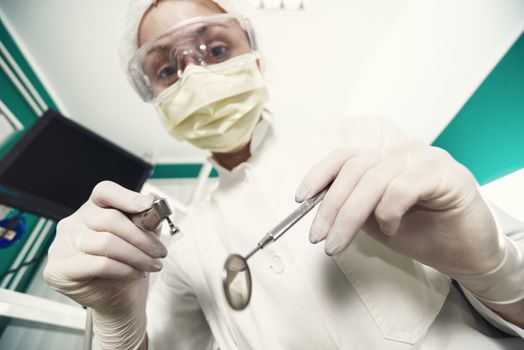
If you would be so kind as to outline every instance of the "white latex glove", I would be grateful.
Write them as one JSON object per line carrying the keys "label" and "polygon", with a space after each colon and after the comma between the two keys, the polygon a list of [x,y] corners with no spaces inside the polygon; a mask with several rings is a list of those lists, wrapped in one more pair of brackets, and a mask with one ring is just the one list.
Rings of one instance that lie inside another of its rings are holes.
{"label": "white latex glove", "polygon": [[146,328],[145,308],[148,285],[147,273],[159,271],[162,267],[161,258],[167,256],[167,250],[157,237],[157,233],[144,231],[133,224],[125,213],[135,213],[143,211],[151,207],[153,198],[126,189],[112,182],[104,181],[95,187],[89,200],[73,214],[58,223],[56,237],[49,250],[49,258],[44,273],[45,279],[50,286],[81,304],[92,308],[95,338],[95,346],[100,349],[136,349],[144,339]]}
{"label": "white latex glove", "polygon": [[[342,149],[334,152],[321,161],[311,169],[297,190],[296,200],[300,202],[314,195],[333,181],[315,216],[310,233],[310,239],[314,244],[326,239],[325,250],[328,255],[334,255],[345,249],[358,231],[362,228],[383,244],[404,255],[408,256],[451,276],[468,277],[478,284],[479,277],[499,270],[509,254],[515,257],[515,249],[498,229],[490,210],[479,193],[477,184],[471,173],[442,149],[431,147],[417,141],[409,141],[384,151],[376,151],[357,149]],[[524,287],[516,285],[511,293],[518,295],[500,295],[500,290],[491,294],[490,286],[467,283],[473,288],[472,292],[488,298],[502,299],[523,296]],[[512,273],[518,272],[522,275],[524,271],[516,271],[513,263]]]}

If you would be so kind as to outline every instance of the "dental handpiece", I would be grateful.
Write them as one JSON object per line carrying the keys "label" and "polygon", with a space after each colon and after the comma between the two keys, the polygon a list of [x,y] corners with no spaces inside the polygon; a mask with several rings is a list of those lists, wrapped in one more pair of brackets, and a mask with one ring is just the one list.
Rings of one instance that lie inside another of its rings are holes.
{"label": "dental handpiece", "polygon": [[133,223],[143,230],[152,231],[156,231],[165,219],[169,225],[171,237],[179,232],[178,226],[177,228],[169,217],[173,213],[166,199],[154,195],[155,199],[152,204],[151,208],[139,213],[133,214],[130,217]]}

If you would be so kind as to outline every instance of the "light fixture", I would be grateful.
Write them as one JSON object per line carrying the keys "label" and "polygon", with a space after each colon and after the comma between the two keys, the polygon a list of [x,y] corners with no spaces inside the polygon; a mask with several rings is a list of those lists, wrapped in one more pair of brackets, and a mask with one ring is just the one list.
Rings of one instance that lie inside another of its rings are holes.
{"label": "light fixture", "polygon": [[303,10],[305,7],[305,0],[249,0],[249,2],[260,9],[269,10]]}

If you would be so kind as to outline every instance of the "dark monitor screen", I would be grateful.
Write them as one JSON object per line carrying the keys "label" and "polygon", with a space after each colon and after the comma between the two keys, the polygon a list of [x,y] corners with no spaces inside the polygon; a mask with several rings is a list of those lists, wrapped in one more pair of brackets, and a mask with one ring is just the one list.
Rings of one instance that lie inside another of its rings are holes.
{"label": "dark monitor screen", "polygon": [[111,180],[129,189],[139,191],[150,174],[152,167],[145,161],[54,111],[49,110],[25,133],[0,161],[0,203],[54,219],[60,219],[71,214],[88,199],[94,186],[102,180]]}

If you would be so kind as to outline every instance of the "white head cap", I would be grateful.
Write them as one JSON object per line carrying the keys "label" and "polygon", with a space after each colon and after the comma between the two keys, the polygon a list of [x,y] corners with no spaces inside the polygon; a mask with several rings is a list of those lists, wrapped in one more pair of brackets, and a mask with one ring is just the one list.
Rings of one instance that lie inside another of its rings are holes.
{"label": "white head cap", "polygon": [[[120,60],[123,69],[127,72],[127,66],[131,58],[138,49],[138,32],[139,26],[144,15],[151,6],[156,4],[159,0],[131,0],[127,12],[125,30],[121,41],[119,50]],[[223,9],[226,13],[234,13],[232,5],[226,0],[208,0],[213,2]],[[170,0],[175,1],[177,0]]]}

